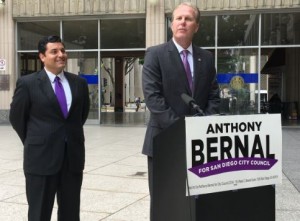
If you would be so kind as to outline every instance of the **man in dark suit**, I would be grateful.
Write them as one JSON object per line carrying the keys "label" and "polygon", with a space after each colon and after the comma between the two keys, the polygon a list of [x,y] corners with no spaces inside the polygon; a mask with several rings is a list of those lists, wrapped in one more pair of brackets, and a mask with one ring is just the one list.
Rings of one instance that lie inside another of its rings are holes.
{"label": "man in dark suit", "polygon": [[[44,69],[38,72],[24,76],[18,79],[11,106],[9,119],[21,140],[24,146],[24,170],[26,182],[26,194],[29,207],[28,216],[28,221],[50,221],[55,197],[57,195],[58,211],[58,221],[79,221],[80,197],[85,157],[84,135],[83,126],[87,118],[89,110],[89,94],[86,80],[74,74],[63,71],[67,61],[67,56],[64,45],[58,36],[49,36],[41,39],[38,44],[38,49],[39,57],[44,65]],[[60,105],[62,99],[63,106]]]}
{"label": "man in dark suit", "polygon": [[[196,114],[195,110],[193,110],[182,100],[181,95],[183,93],[187,94],[193,98],[206,115],[217,114],[220,102],[219,89],[216,79],[216,73],[213,56],[211,53],[194,45],[192,41],[194,34],[198,31],[200,19],[200,12],[198,8],[190,3],[182,3],[174,9],[172,16],[172,22],[171,26],[173,37],[169,42],[156,46],[148,48],[144,60],[142,80],[143,86],[143,90],[146,104],[150,112],[150,118],[145,137],[142,153],[148,156],[148,165],[150,198],[152,194],[153,170],[153,137],[169,126],[181,117]],[[185,56],[187,57],[187,61],[183,62]],[[186,49],[187,56],[183,54]],[[152,210],[149,215],[152,217]]]}

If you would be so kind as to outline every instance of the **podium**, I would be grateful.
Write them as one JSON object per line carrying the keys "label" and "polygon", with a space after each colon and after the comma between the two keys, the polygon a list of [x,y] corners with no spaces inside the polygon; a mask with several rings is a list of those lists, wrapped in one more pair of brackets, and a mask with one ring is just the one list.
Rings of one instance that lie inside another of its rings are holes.
{"label": "podium", "polygon": [[186,160],[186,140],[185,119],[181,118],[154,138],[153,163],[153,193],[152,197],[153,203],[153,220],[156,221],[255,221],[275,221],[275,186],[271,185],[235,190],[197,195],[198,196],[186,196],[187,177]]}

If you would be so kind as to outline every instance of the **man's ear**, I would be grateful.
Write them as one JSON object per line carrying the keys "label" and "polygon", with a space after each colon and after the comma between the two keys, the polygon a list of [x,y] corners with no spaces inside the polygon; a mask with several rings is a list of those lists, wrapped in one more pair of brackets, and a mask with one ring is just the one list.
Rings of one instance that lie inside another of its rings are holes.
{"label": "man's ear", "polygon": [[41,53],[39,53],[39,57],[42,62],[43,62],[45,55]]}
{"label": "man's ear", "polygon": [[201,24],[198,24],[196,29],[194,33],[197,33],[199,29],[200,25]]}

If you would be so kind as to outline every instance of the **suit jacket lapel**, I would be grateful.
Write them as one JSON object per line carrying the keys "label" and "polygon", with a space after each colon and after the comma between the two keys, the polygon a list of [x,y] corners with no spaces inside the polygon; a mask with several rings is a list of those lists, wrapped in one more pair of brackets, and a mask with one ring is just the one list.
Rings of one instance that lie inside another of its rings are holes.
{"label": "suit jacket lapel", "polygon": [[185,82],[185,85],[186,89],[191,96],[192,93],[189,86],[188,80],[186,75],[184,66],[180,55],[172,39],[168,43],[168,49],[170,56],[170,60],[175,62],[174,63],[169,65],[172,65],[174,68],[174,73],[179,73],[179,77],[178,81],[183,82]]}
{"label": "suit jacket lapel", "polygon": [[49,99],[49,102],[53,103],[55,105],[52,105],[56,111],[62,115],[59,104],[52,86],[48,76],[47,77],[47,72],[46,74],[45,70],[43,70],[38,73],[38,79],[40,83],[40,90],[45,94],[47,99]]}
{"label": "suit jacket lapel", "polygon": [[66,78],[68,81],[70,87],[72,99],[71,108],[70,106],[69,115],[68,115],[69,117],[73,109],[76,102],[76,98],[78,93],[77,81],[75,81],[75,79],[72,75],[71,73],[65,72],[64,73],[64,74]]}

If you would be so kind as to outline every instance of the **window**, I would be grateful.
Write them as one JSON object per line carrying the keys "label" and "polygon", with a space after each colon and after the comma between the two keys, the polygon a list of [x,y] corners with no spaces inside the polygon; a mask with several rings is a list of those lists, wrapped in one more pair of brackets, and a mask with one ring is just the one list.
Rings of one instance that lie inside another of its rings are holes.
{"label": "window", "polygon": [[37,50],[38,41],[44,36],[53,35],[60,35],[60,25],[59,21],[41,21],[39,22],[30,22],[18,23],[18,50]]}
{"label": "window", "polygon": [[65,44],[67,49],[97,49],[98,47],[98,22],[97,20],[91,21],[67,21],[63,22],[63,40]]}
{"label": "window", "polygon": [[113,49],[136,48],[146,48],[145,41],[145,30],[146,32],[145,23],[145,19],[122,19],[124,20],[117,19],[112,20],[102,20],[101,22],[100,29],[101,49]]}
{"label": "window", "polygon": [[278,13],[274,14],[262,14],[262,32],[261,39],[262,45],[280,45],[299,44],[300,42],[300,36],[299,31],[297,31],[300,24],[300,14],[298,13]]}
{"label": "window", "polygon": [[219,15],[218,18],[218,46],[249,46],[258,45],[258,15]]}

